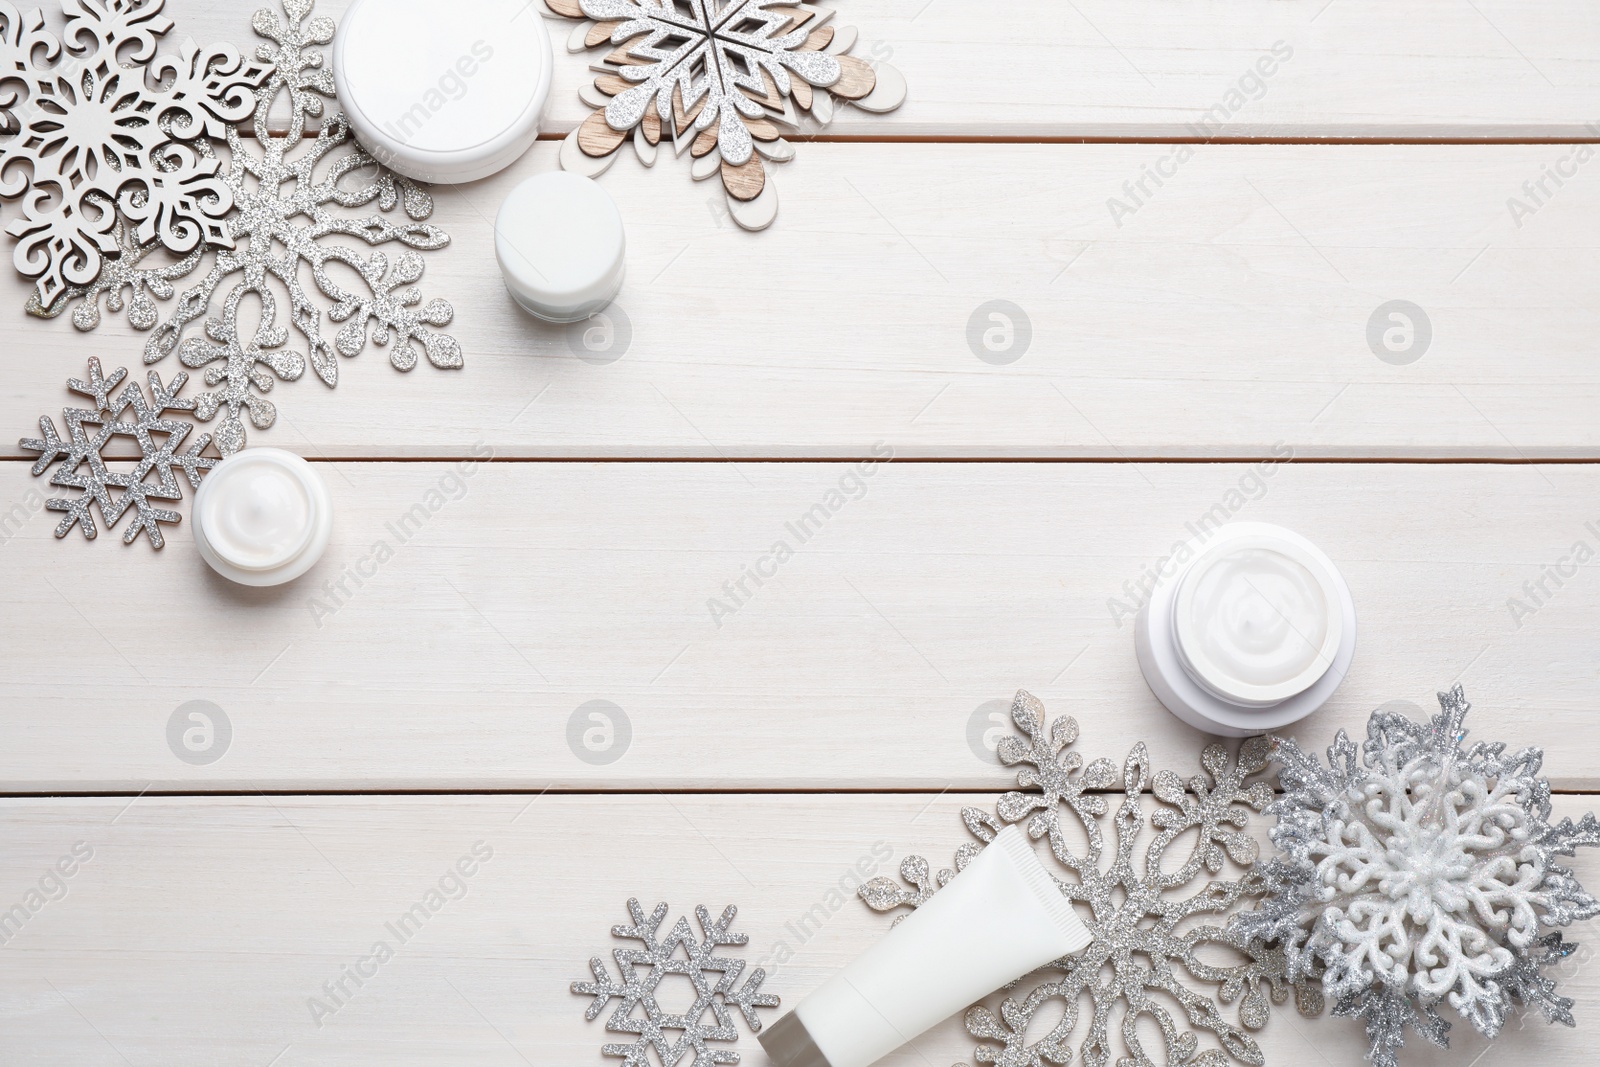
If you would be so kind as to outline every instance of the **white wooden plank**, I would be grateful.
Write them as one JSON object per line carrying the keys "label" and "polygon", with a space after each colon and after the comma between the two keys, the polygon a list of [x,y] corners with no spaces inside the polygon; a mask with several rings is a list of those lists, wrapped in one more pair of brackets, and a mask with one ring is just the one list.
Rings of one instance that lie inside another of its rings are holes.
{"label": "white wooden plank", "polygon": [[[1257,457],[1284,439],[1304,457],[1547,457],[1600,455],[1600,374],[1591,355],[1598,317],[1589,282],[1600,269],[1600,183],[1574,180],[1518,228],[1505,204],[1561,150],[1546,146],[1204,146],[1132,216],[1113,222],[1106,201],[1179,146],[809,145],[777,175],[784,207],[772,231],[747,235],[725,217],[721,191],[689,180],[679,159],[648,171],[627,158],[604,177],[629,226],[629,277],[616,304],[629,321],[598,354],[604,327],[556,328],[534,322],[505,295],[494,261],[490,220],[515,181],[554,165],[556,145],[546,144],[496,180],[440,194],[436,216],[454,242],[431,260],[421,291],[453,300],[466,369],[396,373],[378,348],[344,363],[337,391],[307,376],[273,390],[281,424],[251,439],[326,458],[455,457],[480,436],[506,456],[845,457],[890,439],[902,456]],[[5,454],[21,456],[14,441],[71,399],[63,385],[91,355],[138,370],[144,339],[118,318],[87,339],[66,322],[27,319],[23,281],[2,271],[0,305],[12,307],[15,353],[0,389]],[[1393,299],[1419,304],[1431,324],[1430,344],[1407,366],[1384,361],[1368,344],[1369,321]],[[1024,351],[1016,312],[1010,352],[988,352],[1007,337],[982,308],[999,299],[1017,305],[1032,334]],[[181,368],[172,356],[156,368],[168,376]]]}
{"label": "white wooden plank", "polygon": [[[1153,10],[1115,0],[1017,0],[998,18],[948,0],[839,0],[836,23],[860,29],[856,55],[893,64],[906,74],[911,91],[903,109],[884,117],[845,108],[824,132],[834,137],[1073,137],[1550,138],[1593,138],[1594,98],[1600,87],[1600,15],[1584,0],[1476,0],[1472,3],[1302,0],[1189,0]],[[170,0],[167,9],[183,32],[206,41],[253,42],[247,17],[263,0]],[[593,57],[566,53],[563,44],[573,22],[554,21],[556,67],[546,129],[564,134],[588,113],[576,95]],[[315,11],[336,16],[348,6],[346,0],[321,0]]]}
{"label": "white wooden plank", "polygon": [[[994,788],[997,768],[969,743],[968,730],[1021,686],[1081,718],[1096,747],[1115,753],[1148,738],[1158,760],[1172,761],[1200,741],[1148,693],[1134,660],[1131,625],[1113,603],[1194,524],[1230,517],[1283,523],[1315,539],[1346,572],[1362,624],[1354,667],[1330,705],[1295,731],[1321,748],[1339,726],[1360,733],[1372,708],[1396,699],[1432,706],[1434,693],[1460,680],[1478,707],[1476,733],[1546,746],[1551,777],[1563,789],[1600,786],[1600,741],[1592,728],[1600,669],[1593,638],[1600,586],[1585,565],[1556,585],[1543,573],[1580,543],[1600,548],[1600,467],[1286,464],[1260,470],[1236,465],[930,464],[887,462],[862,479],[852,466],[799,464],[480,464],[467,479],[440,463],[323,465],[337,508],[334,541],[318,568],[287,588],[249,591],[211,575],[193,551],[187,523],[174,531],[162,556],[108,539],[54,541],[50,514],[37,512],[0,549],[0,648],[6,649],[0,701],[17,723],[0,750],[0,778],[10,791],[469,788]],[[168,746],[168,720],[193,700],[212,701],[232,722],[232,744],[214,764],[189,766]],[[630,729],[607,740],[585,705],[598,699],[621,707]],[[1549,596],[1536,606],[1523,584],[1542,581]],[[791,529],[816,506],[806,541]],[[759,587],[744,576],[758,567],[776,574]],[[1513,596],[1534,613],[1513,618]]]}
{"label": "white wooden plank", "polygon": [[[0,975],[0,1046],[9,1062],[51,1067],[123,1067],[127,1064],[430,1065],[602,1064],[603,1023],[583,1021],[585,1001],[568,992],[571,981],[589,978],[587,960],[623,943],[609,936],[630,895],[692,915],[693,906],[736,904],[750,947],[734,952],[772,972],[764,986],[791,1006],[880,936],[889,922],[854,901],[828,897],[859,861],[883,871],[912,851],[944,864],[965,835],[956,812],[964,803],[993,804],[993,797],[853,796],[755,797],[530,797],[137,799],[0,801],[0,901],[18,901],[77,841],[94,850],[61,899],[46,905],[3,947],[10,964]],[[1587,943],[1561,974],[1562,991],[1574,999],[1578,1029],[1515,1021],[1494,1045],[1494,1060],[1571,1067],[1593,1063],[1593,1028],[1600,1011],[1600,982]],[[1284,1004],[1257,1036],[1268,1063],[1359,1063],[1366,1048],[1362,1027],[1349,1019],[1302,1019]],[[404,945],[385,929],[477,846],[493,853]],[[953,1017],[882,1063],[894,1067],[970,1062],[972,1044]],[[395,951],[336,1012],[316,1025],[308,1003],[383,940]],[[1458,1021],[1448,1054],[1409,1038],[1404,1062],[1427,1067],[1473,1062],[1488,1044]],[[1600,859],[1587,849],[1572,864],[1591,888],[1600,877]],[[1560,796],[1556,814],[1574,817],[1593,807],[1595,798]],[[746,1033],[737,1045],[751,1067],[770,1062]],[[1578,924],[1570,933],[1580,944],[1593,941],[1593,924]],[[794,957],[776,964],[781,943]]]}

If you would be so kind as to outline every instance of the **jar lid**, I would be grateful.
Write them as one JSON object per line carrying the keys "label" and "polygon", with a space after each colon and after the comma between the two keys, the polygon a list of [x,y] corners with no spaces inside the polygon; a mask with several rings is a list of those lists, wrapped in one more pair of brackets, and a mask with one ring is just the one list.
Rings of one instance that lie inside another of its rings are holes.
{"label": "jar lid", "polygon": [[192,517],[195,539],[202,558],[221,575],[241,584],[264,586],[284,583],[305,573],[319,559],[331,538],[332,506],[325,483],[310,464],[297,455],[275,448],[250,448],[226,458],[206,476],[196,494]]}
{"label": "jar lid", "polygon": [[531,177],[513,189],[502,204],[495,223],[497,257],[504,281],[513,298],[530,313],[552,322],[576,322],[590,317],[610,302],[622,285],[625,268],[625,235],[620,213],[610,196],[595,180],[565,171],[553,171]]}
{"label": "jar lid", "polygon": [[341,22],[334,41],[332,63],[338,102],[358,140],[378,162],[403,175],[423,181],[457,183],[481,179],[510,165],[532,145],[550,88],[553,57],[548,33],[535,7],[524,0],[481,0],[445,5],[433,0],[354,0]]}

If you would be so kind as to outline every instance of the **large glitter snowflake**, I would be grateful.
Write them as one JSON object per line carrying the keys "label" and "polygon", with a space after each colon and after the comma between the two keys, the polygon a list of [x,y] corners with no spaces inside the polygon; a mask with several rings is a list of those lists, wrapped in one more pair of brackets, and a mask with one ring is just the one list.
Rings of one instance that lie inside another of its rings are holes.
{"label": "large glitter snowflake", "polygon": [[1538,775],[1543,753],[1531,747],[1507,754],[1504,743],[1479,742],[1462,750],[1469,705],[1460,686],[1439,696],[1442,712],[1424,724],[1380,709],[1369,719],[1367,740],[1360,747],[1340,731],[1328,752],[1328,767],[1290,740],[1274,739],[1284,794],[1267,809],[1279,819],[1270,836],[1283,855],[1262,866],[1272,896],[1233,922],[1240,936],[1281,944],[1292,979],[1319,978],[1337,1014],[1364,1020],[1370,1041],[1369,1059],[1380,1067],[1395,1067],[1408,1025],[1434,1044],[1445,1046],[1449,1024],[1436,1010],[1446,1002],[1486,1036],[1495,1037],[1518,1004],[1539,1009],[1547,1019],[1572,1025],[1571,1000],[1561,997],[1544,971],[1577,948],[1549,929],[1600,914],[1600,905],[1555,858],[1600,843],[1600,825],[1593,814],[1552,825],[1549,783]]}
{"label": "large glitter snowflake", "polygon": [[[871,65],[848,53],[856,39],[856,30],[828,25],[834,12],[795,0],[545,0],[551,10],[563,16],[591,20],[579,26],[569,41],[569,50],[611,46],[596,65],[599,77],[579,95],[598,108],[569,137],[561,158],[564,167],[598,174],[631,133],[641,159],[650,166],[663,136],[696,159],[696,178],[718,173],[731,203],[738,205],[760,198],[767,186],[763,156],[774,163],[792,158],[793,148],[782,140],[781,128],[799,128],[804,112],[823,125],[832,120],[836,97],[869,111],[891,111],[904,100],[904,79],[890,67]],[[771,213],[740,208],[733,216],[743,225],[757,230],[770,221]]]}
{"label": "large glitter snowflake", "polygon": [[[1248,1032],[1266,1025],[1270,1002],[1283,1003],[1289,995],[1283,952],[1264,948],[1219,925],[1193,923],[1194,917],[1223,916],[1240,900],[1264,893],[1265,881],[1252,871],[1233,881],[1217,878],[1227,860],[1246,868],[1256,860],[1257,844],[1245,831],[1251,810],[1262,811],[1273,797],[1267,782],[1245,783],[1269,764],[1265,739],[1246,741],[1235,763],[1220,744],[1207,747],[1199,760],[1205,773],[1185,781],[1169,770],[1151,775],[1146,747],[1137,744],[1121,767],[1121,801],[1110,819],[1111,797],[1101,792],[1117,783],[1117,768],[1106,758],[1087,764],[1070,748],[1079,733],[1074,718],[1059,716],[1046,731],[1043,704],[1030,694],[1019,691],[1010,711],[1013,722],[1027,737],[1006,736],[997,749],[1006,766],[1022,765],[1016,790],[1000,797],[996,817],[978,809],[963,809],[962,819],[975,838],[956,853],[956,867],[930,877],[926,860],[909,856],[900,870],[910,889],[880,877],[862,887],[859,894],[875,911],[922,905],[1008,823],[1023,823],[1031,839],[1046,838],[1065,876],[1056,879],[1065,897],[1088,907],[1078,911],[1095,939],[1081,953],[1052,962],[1038,973],[1058,972],[1023,996],[1005,998],[997,1015],[982,1004],[967,1012],[968,1032],[985,1042],[974,1051],[977,1062],[1022,1067],[1068,1062],[1082,994],[1095,1006],[1080,1048],[1085,1067],[1103,1067],[1113,1059],[1107,1032],[1116,1013],[1127,1054],[1118,1065],[1152,1067],[1157,1063],[1220,1067],[1232,1059],[1254,1066],[1265,1062],[1261,1050]],[[1141,1015],[1154,1020],[1164,1037],[1165,1059],[1152,1059],[1135,1030]],[[1052,1029],[1030,1044],[1028,1025],[1052,1001],[1066,1012]],[[1210,965],[1196,957],[1201,946],[1223,946],[1243,961],[1230,966]],[[1296,990],[1302,1012],[1321,1010],[1314,987]],[[1241,999],[1238,1027],[1220,1012],[1211,992],[1225,1004]],[[1161,1003],[1169,997],[1182,1007],[1188,1030]],[[1221,1047],[1200,1050],[1197,1030],[1212,1034]],[[1157,803],[1146,817],[1143,793],[1149,788]],[[1104,824],[1109,821],[1116,842],[1109,851]],[[1154,833],[1141,851],[1135,846],[1149,830]],[[1187,836],[1176,857],[1167,850]],[[1074,840],[1087,841],[1081,854],[1074,850]],[[1192,990],[1185,979],[1212,989]]]}
{"label": "large glitter snowflake", "polygon": [[[338,383],[338,356],[357,356],[370,340],[390,348],[390,362],[410,371],[422,353],[435,367],[460,367],[463,358],[456,339],[435,329],[449,324],[454,310],[442,299],[425,303],[413,287],[424,271],[419,251],[443,248],[450,238],[426,220],[434,206],[427,192],[382,167],[354,143],[342,113],[324,120],[306,137],[335,88],[320,48],[333,39],[334,22],[311,14],[312,0],[281,0],[286,19],[269,10],[256,11],[251,26],[265,41],[248,65],[232,49],[184,50],[177,60],[155,57],[155,39],[172,26],[158,14],[163,0],[68,0],[68,40],[100,41],[93,54],[117,73],[67,79],[82,86],[79,120],[50,119],[54,90],[33,92],[34,110],[45,115],[19,127],[36,141],[57,124],[63,151],[75,159],[119,161],[125,169],[151,154],[140,175],[106,191],[106,179],[79,198],[90,211],[71,210],[93,253],[76,254],[70,241],[46,270],[28,310],[54,317],[76,302],[72,321],[83,330],[98,324],[101,296],[113,312],[127,307],[132,325],[148,330],[160,321],[153,298],[170,298],[174,282],[213,257],[204,278],[180,295],[173,312],[146,344],[145,361],[153,364],[175,351],[189,368],[204,368],[209,392],[196,397],[203,420],[224,413],[215,441],[225,455],[244,447],[247,423],[264,430],[275,422],[277,408],[265,398],[275,379],[298,378],[307,362],[330,388]],[[52,53],[38,12],[19,20],[0,2],[11,58],[20,69]],[[30,187],[24,203],[29,216],[14,223],[20,268],[43,260],[29,250],[65,241],[26,228],[37,194]],[[261,318],[251,337],[241,338],[236,320],[244,295],[258,298]],[[290,334],[275,319],[285,297],[289,321],[305,341],[304,353],[284,348]],[[132,124],[148,142],[165,136],[158,149],[135,146],[120,130]],[[74,147],[79,128],[104,132],[105,143]],[[160,250],[187,255],[173,263],[146,262]],[[362,246],[400,245],[399,255],[360,251]],[[323,315],[342,326],[331,340],[323,332]],[[192,324],[203,321],[206,338],[184,336]],[[164,86],[138,96],[130,87],[148,82]],[[118,69],[112,61],[123,54],[136,65]],[[399,205],[407,218],[397,222],[385,217]],[[213,141],[227,144],[227,161],[219,158]],[[272,129],[272,118],[285,115],[287,129]],[[379,213],[357,214],[375,202]]]}
{"label": "large glitter snowflake", "polygon": [[18,240],[14,260],[20,273],[36,280],[31,306],[55,310],[73,287],[93,284],[107,258],[121,255],[117,230],[125,222],[137,246],[189,253],[207,243],[224,247],[231,242],[223,221],[234,203],[205,142],[252,113],[252,93],[267,75],[265,66],[245,62],[231,46],[200,48],[187,42],[177,56],[156,56],[156,40],[173,26],[161,13],[164,0],[62,0],[66,29],[59,39],[47,29],[42,11],[23,12],[0,1],[0,197],[20,200],[21,213],[6,228]]}
{"label": "large glitter snowflake", "polygon": [[[20,448],[39,454],[31,473],[38,477],[55,466],[50,485],[78,490],[77,494],[47,500],[47,509],[66,513],[54,533],[61,539],[77,524],[87,540],[96,538],[95,509],[109,530],[131,509],[135,517],[124,533],[124,543],[132,543],[143,532],[155,549],[164,547],[161,523],[177,524],[182,516],[159,503],[182,500],[182,490],[172,468],[184,474],[193,489],[198,489],[203,473],[220,461],[203,455],[212,437],[202,433],[187,451],[177,452],[194,425],[171,417],[169,412],[195,410],[196,401],[178,397],[188,377],[180,372],[165,387],[156,371],[149,374],[149,397],[132,381],[118,395],[113,392],[128,374],[122,367],[106,377],[97,358],[88,361],[88,380],[71,379],[68,388],[95,401],[93,409],[65,408],[62,416],[67,435],[63,438],[48,415],[40,419],[41,438],[21,440]],[[131,438],[141,453],[137,461],[108,460],[102,453],[118,437]],[[132,418],[123,418],[131,407]]]}
{"label": "large glitter snowflake", "polygon": [[[599,1016],[613,997],[619,1002],[605,1025],[609,1032],[637,1035],[633,1043],[608,1043],[601,1048],[605,1055],[623,1057],[627,1067],[651,1067],[649,1052],[654,1049],[662,1067],[671,1067],[692,1053],[694,1065],[739,1063],[739,1052],[707,1042],[736,1042],[738,1034],[729,1008],[736,1008],[752,1032],[759,1032],[763,1024],[755,1008],[779,1006],[779,997],[758,992],[766,973],[758,967],[740,986],[745,961],[716,955],[719,948],[748,944],[748,936],[729,930],[738,910],[730,904],[715,921],[703,905],[695,909],[703,937],[696,940],[685,917],[681,917],[663,937],[660,929],[668,914],[668,904],[660,903],[648,917],[637,899],[630,899],[627,906],[633,923],[613,926],[614,936],[640,942],[644,948],[613,949],[618,975],[614,979],[599,956],[590,960],[594,982],[573,982],[572,993],[594,997],[584,1016],[591,1021]],[[694,998],[681,1012],[667,1012],[657,999],[674,975],[687,981]]]}

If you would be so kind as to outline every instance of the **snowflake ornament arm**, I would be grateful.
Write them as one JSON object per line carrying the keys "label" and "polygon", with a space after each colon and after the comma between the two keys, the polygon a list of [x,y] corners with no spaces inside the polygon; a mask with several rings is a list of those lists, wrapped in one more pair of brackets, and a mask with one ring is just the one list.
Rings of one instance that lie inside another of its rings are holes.
{"label": "snowflake ornament arm", "polygon": [[1439,695],[1441,713],[1422,723],[1382,709],[1371,715],[1366,741],[1359,747],[1341,731],[1328,751],[1326,766],[1289,740],[1273,739],[1285,793],[1267,809],[1278,820],[1270,835],[1281,855],[1261,867],[1270,894],[1254,910],[1234,917],[1233,928],[1242,936],[1274,943],[1284,950],[1291,978],[1315,978],[1335,1001],[1334,1014],[1362,1018],[1369,1036],[1369,1058],[1379,1067],[1394,1067],[1408,1027],[1436,1045],[1446,1045],[1449,1026],[1436,1009],[1446,1003],[1487,1037],[1495,1037],[1517,1003],[1538,1007],[1549,1020],[1571,1023],[1570,1001],[1555,994],[1555,982],[1542,973],[1577,947],[1545,929],[1600,915],[1600,904],[1553,857],[1600,843],[1600,825],[1592,815],[1551,825],[1548,781],[1538,775],[1543,754],[1529,747],[1507,755],[1505,744],[1479,742],[1462,750],[1468,704],[1460,687]]}

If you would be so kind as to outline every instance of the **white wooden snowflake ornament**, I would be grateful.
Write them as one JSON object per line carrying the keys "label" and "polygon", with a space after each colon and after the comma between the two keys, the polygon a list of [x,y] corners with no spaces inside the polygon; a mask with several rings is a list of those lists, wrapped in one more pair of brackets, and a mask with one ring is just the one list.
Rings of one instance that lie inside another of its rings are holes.
{"label": "white wooden snowflake ornament", "polygon": [[563,168],[594,176],[606,170],[623,144],[631,141],[645,166],[654,165],[657,146],[666,138],[677,153],[691,152],[691,174],[697,181],[719,174],[734,220],[746,229],[761,230],[774,219],[778,203],[763,163],[792,159],[793,149],[781,133],[801,128],[805,112],[820,126],[832,121],[836,98],[870,111],[892,111],[905,100],[905,80],[886,64],[871,65],[847,53],[857,40],[855,29],[829,26],[834,12],[795,0],[544,0],[557,16],[584,20],[567,39],[570,52],[610,47],[593,67],[599,76],[579,96],[596,110],[564,141],[560,157]]}
{"label": "white wooden snowflake ornament", "polygon": [[1284,793],[1266,810],[1279,820],[1269,836],[1282,855],[1261,867],[1271,895],[1232,923],[1240,937],[1282,945],[1291,980],[1319,980],[1337,1014],[1364,1020],[1374,1067],[1394,1067],[1408,1026],[1436,1045],[1445,1046],[1450,1025],[1437,1010],[1446,1003],[1489,1039],[1498,1035],[1513,1009],[1536,1008],[1550,1021],[1573,1025],[1572,1000],[1559,996],[1548,970],[1578,947],[1552,928],[1600,915],[1600,904],[1556,858],[1573,855],[1576,847],[1600,845],[1600,825],[1593,813],[1552,824],[1549,782],[1538,774],[1543,754],[1533,747],[1507,753],[1505,743],[1478,742],[1463,750],[1468,703],[1460,686],[1439,695],[1441,713],[1425,723],[1379,709],[1370,717],[1366,742],[1359,746],[1339,730],[1325,764],[1290,740],[1273,739]]}

